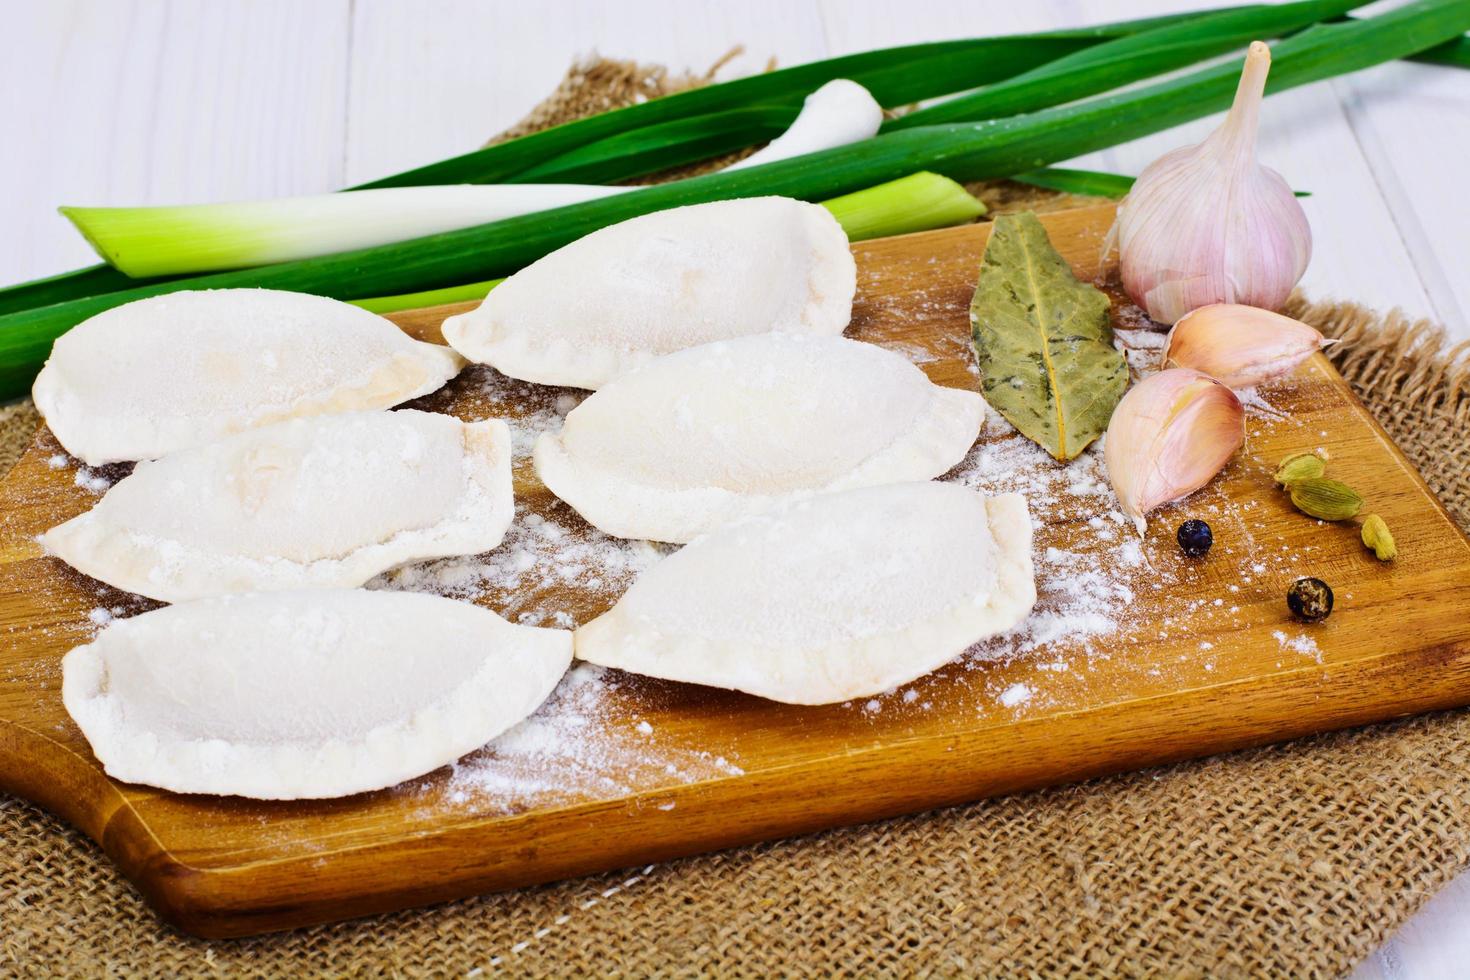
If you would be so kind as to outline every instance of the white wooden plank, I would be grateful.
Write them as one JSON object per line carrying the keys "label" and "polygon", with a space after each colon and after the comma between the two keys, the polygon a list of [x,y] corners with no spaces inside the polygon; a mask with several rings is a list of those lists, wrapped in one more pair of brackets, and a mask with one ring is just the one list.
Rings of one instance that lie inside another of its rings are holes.
{"label": "white wooden plank", "polygon": [[1379,949],[1351,974],[1350,980],[1459,980],[1466,975],[1466,963],[1470,961],[1470,931],[1464,927],[1470,920],[1470,877],[1463,875],[1454,880],[1432,899]]}
{"label": "white wooden plank", "polygon": [[762,69],[770,56],[787,65],[822,57],[826,47],[815,5],[807,0],[759,0],[727,4],[688,3],[683,0],[637,0],[615,4],[578,0],[531,4],[470,4],[441,0],[413,5],[385,0],[357,0],[354,20],[347,179],[355,183],[471,150],[498,131],[514,123],[553,89],[574,59],[591,53],[663,64],[676,72],[689,68],[702,72],[736,44],[744,44],[747,53],[725,73],[742,74]]}
{"label": "white wooden plank", "polygon": [[1470,277],[1465,274],[1466,257],[1470,255],[1470,195],[1464,191],[1465,170],[1463,161],[1470,155],[1470,77],[1461,69],[1399,62],[1332,82],[1345,107],[1346,116],[1403,238],[1436,315],[1456,339],[1470,339]]}
{"label": "white wooden plank", "polygon": [[258,0],[249,4],[220,4],[181,0],[171,3],[72,2],[12,3],[5,9],[7,52],[0,60],[0,131],[11,135],[0,161],[0,208],[6,232],[0,240],[0,283],[32,278],[96,261],[89,248],[55,210],[57,204],[143,204],[273,196],[328,189],[341,184],[348,17],[347,0],[300,4],[285,0]]}

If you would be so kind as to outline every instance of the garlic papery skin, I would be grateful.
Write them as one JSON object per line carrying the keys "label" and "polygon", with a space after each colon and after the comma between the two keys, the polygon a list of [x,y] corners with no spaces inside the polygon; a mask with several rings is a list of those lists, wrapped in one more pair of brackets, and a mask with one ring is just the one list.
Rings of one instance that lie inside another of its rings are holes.
{"label": "garlic papery skin", "polygon": [[1244,389],[1290,374],[1310,355],[1333,343],[1311,326],[1286,316],[1254,307],[1235,304],[1214,304],[1194,310],[1182,317],[1170,331],[1165,343],[1162,362],[1165,367],[1189,368],[1210,376],[1233,389]]}
{"label": "garlic papery skin", "polygon": [[1111,417],[1103,448],[1107,474],[1124,513],[1132,519],[1140,535],[1146,531],[1146,515],[1156,507],[1185,497],[1210,481],[1244,442],[1246,412],[1232,389],[1203,374],[1183,368],[1160,371],[1138,383],[1125,394]]}
{"label": "garlic papery skin", "polygon": [[1131,299],[1159,323],[1173,324],[1195,308],[1215,303],[1240,303],[1267,309],[1279,309],[1305,271],[1311,255],[1311,234],[1305,213],[1282,176],[1255,161],[1258,114],[1270,65],[1270,49],[1259,40],[1250,46],[1233,105],[1223,124],[1201,144],[1174,150],[1146,167],[1119,208],[1116,229],[1122,282]]}

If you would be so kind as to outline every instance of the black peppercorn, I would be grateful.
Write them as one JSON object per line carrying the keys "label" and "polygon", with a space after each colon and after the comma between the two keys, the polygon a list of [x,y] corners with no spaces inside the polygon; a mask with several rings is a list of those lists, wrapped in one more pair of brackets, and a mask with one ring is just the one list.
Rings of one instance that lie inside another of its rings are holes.
{"label": "black peppercorn", "polygon": [[1211,528],[1205,521],[1194,519],[1184,521],[1179,527],[1176,536],[1179,545],[1185,554],[1191,557],[1199,557],[1205,555],[1211,548],[1213,541]]}
{"label": "black peppercorn", "polygon": [[1326,618],[1332,611],[1334,600],[1332,589],[1324,582],[1316,578],[1307,577],[1296,580],[1287,591],[1287,603],[1293,615],[1306,622],[1317,622]]}

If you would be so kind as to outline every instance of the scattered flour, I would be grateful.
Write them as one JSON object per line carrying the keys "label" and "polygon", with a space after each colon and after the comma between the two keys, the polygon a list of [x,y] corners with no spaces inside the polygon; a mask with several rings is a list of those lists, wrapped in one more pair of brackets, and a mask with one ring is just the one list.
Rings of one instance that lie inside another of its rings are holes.
{"label": "scattered flour", "polygon": [[1319,663],[1323,662],[1322,653],[1315,639],[1305,634],[1290,636],[1283,631],[1277,630],[1271,633],[1283,649],[1304,655],[1311,656]]}
{"label": "scattered flour", "polygon": [[1029,702],[1032,698],[1034,693],[1031,687],[1023,683],[1016,683],[1007,688],[998,698],[999,702],[1006,707],[1014,707]]}
{"label": "scattered flour", "polygon": [[74,484],[90,492],[98,494],[104,493],[111,487],[112,483],[109,479],[84,466],[77,469],[74,476]]}
{"label": "scattered flour", "polygon": [[455,765],[446,787],[433,780],[422,782],[420,792],[439,801],[487,812],[514,813],[537,807],[575,800],[621,796],[680,784],[743,774],[742,769],[722,756],[681,744],[674,739],[660,740],[648,722],[629,727],[624,720],[636,702],[638,681],[594,665],[576,664],[536,714]]}

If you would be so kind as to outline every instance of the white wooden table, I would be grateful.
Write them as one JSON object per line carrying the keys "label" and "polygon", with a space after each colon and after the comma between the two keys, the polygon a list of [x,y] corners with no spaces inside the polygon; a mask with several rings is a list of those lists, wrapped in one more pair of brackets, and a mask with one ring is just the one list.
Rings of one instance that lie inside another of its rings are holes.
{"label": "white wooden table", "polygon": [[[593,52],[703,70],[737,42],[746,48],[724,75],[759,70],[770,56],[785,64],[902,43],[1070,26],[1220,4],[1223,0],[781,0],[654,0],[525,2],[474,0],[259,0],[229,3],[200,0],[0,0],[6,54],[0,60],[0,284],[50,274],[96,260],[55,209],[58,204],[187,203],[326,191],[464,151],[511,123],[554,87],[573,57]],[[1271,97],[1263,114],[1262,159],[1313,196],[1303,201],[1314,230],[1315,256],[1303,284],[1315,298],[1345,298],[1438,320],[1459,340],[1470,337],[1470,202],[1463,161],[1470,152],[1470,73],[1400,63]],[[1470,950],[1470,883],[1461,879],[1362,969],[1365,976],[1420,978],[1463,975]],[[1212,118],[1075,161],[1080,166],[1134,173],[1166,149],[1199,139],[1216,124]]]}

